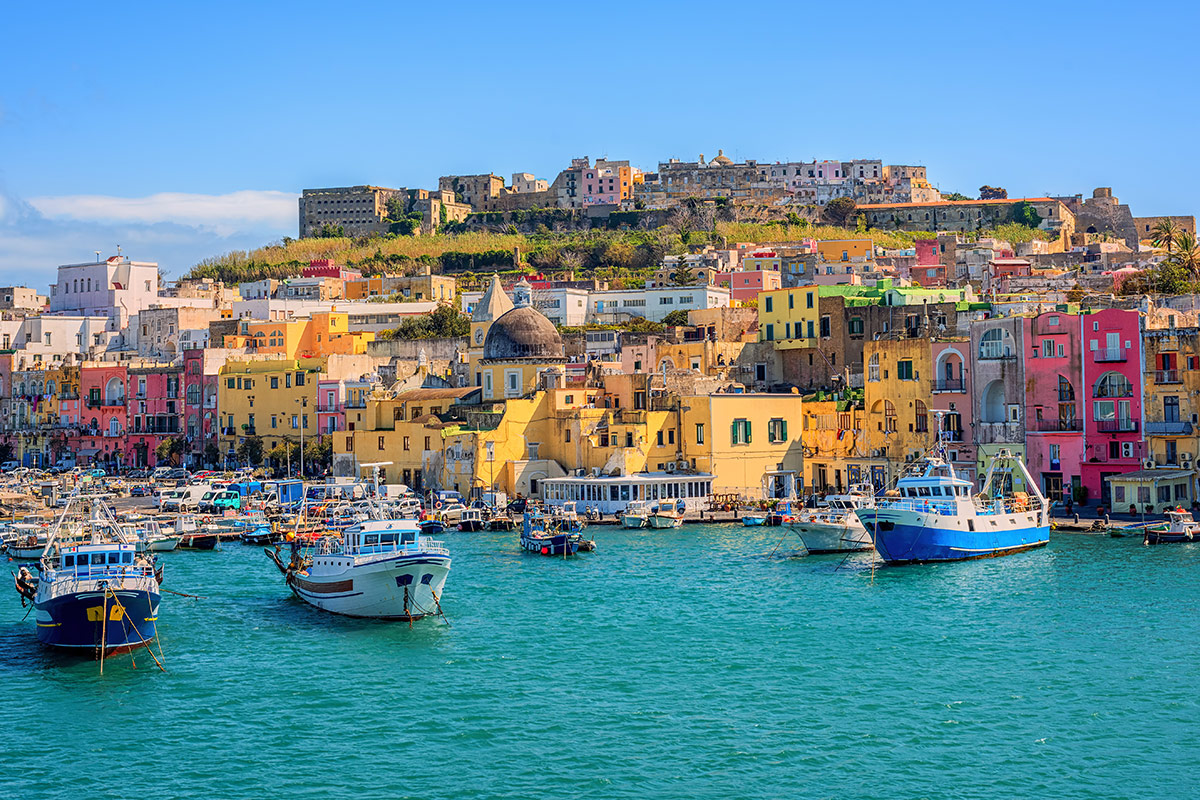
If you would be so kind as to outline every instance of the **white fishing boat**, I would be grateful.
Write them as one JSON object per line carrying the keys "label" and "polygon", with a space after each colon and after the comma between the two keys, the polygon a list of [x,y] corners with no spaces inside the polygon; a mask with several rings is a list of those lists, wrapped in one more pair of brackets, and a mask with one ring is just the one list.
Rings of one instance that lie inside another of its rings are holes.
{"label": "white fishing boat", "polygon": [[650,513],[648,505],[645,501],[631,501],[621,516],[621,527],[629,529],[639,529],[647,526]]}
{"label": "white fishing boat", "polygon": [[47,545],[49,527],[46,523],[34,522],[21,522],[9,526],[10,540],[4,549],[12,559],[34,561],[40,558]]}
{"label": "white fishing boat", "polygon": [[816,554],[870,550],[874,546],[870,534],[855,513],[857,509],[875,508],[874,488],[867,484],[852,486],[848,493],[828,496],[826,508],[801,509],[783,524],[799,536],[809,553]]}
{"label": "white fishing boat", "polygon": [[304,552],[298,539],[291,541],[291,559],[285,564],[278,548],[264,550],[283,573],[288,586],[298,598],[320,609],[345,616],[393,620],[415,620],[427,615],[441,613],[440,598],[451,564],[450,553],[443,543],[421,535],[418,521],[410,519],[373,518],[356,523],[345,530],[340,537],[324,536],[308,554]]}
{"label": "white fishing boat", "polygon": [[668,529],[679,528],[683,522],[684,515],[682,507],[668,503],[664,504],[660,503],[654,507],[647,519],[647,526],[653,529]]}

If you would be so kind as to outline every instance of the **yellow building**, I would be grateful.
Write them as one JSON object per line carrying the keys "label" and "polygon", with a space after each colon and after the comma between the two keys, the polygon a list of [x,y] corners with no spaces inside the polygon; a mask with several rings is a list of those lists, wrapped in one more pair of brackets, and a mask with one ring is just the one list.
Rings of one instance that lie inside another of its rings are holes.
{"label": "yellow building", "polygon": [[219,446],[223,455],[227,455],[248,437],[256,436],[262,439],[265,452],[285,442],[299,443],[302,431],[305,437],[317,436],[317,392],[319,379],[326,368],[327,358],[318,358],[229,361],[218,371]]}
{"label": "yellow building", "polygon": [[760,341],[775,341],[777,350],[816,347],[819,334],[819,291],[816,285],[768,291],[760,293],[758,299],[759,331]]}
{"label": "yellow building", "polygon": [[347,300],[361,300],[373,297],[387,297],[396,294],[406,300],[421,301],[431,301],[453,303],[456,297],[456,280],[452,277],[440,275],[425,274],[410,276],[400,276],[388,275],[365,278],[344,283]]}
{"label": "yellow building", "polygon": [[901,466],[921,456],[934,442],[936,425],[929,410],[931,402],[932,355],[929,339],[906,339],[865,342],[863,356],[866,365],[865,386],[866,430],[868,449],[873,452],[881,452],[891,465],[893,477]]}
{"label": "yellow building", "polygon": [[[872,482],[872,473],[881,467],[886,477],[886,463],[883,458],[871,457],[870,433],[866,428],[866,414],[862,406],[842,401],[806,401],[804,407],[802,437],[805,469],[804,486],[819,492],[831,491],[836,492],[845,491],[855,484]],[[875,436],[875,441],[882,441],[882,436]]]}
{"label": "yellow building", "polygon": [[852,240],[826,240],[817,242],[817,252],[820,260],[824,262],[841,262],[870,260],[874,253],[873,241],[869,239],[854,239]]}
{"label": "yellow building", "polygon": [[238,335],[226,335],[224,346],[231,348],[252,348],[257,354],[277,354],[290,358],[307,358],[334,355],[356,355],[366,353],[368,343],[375,340],[375,333],[366,331],[349,331],[348,314],[332,310],[328,312],[316,312],[309,318],[274,321],[260,321],[246,320],[240,323]]}

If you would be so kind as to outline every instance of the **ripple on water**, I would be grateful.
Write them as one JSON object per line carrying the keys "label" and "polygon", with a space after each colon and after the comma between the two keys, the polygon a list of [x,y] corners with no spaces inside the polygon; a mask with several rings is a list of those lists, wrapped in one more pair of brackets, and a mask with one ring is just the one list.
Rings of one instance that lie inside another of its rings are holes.
{"label": "ripple on water", "polygon": [[[563,561],[520,553],[514,534],[448,534],[455,560],[444,603],[451,625],[427,619],[412,626],[332,618],[291,598],[258,547],[165,555],[169,587],[206,596],[203,601],[165,595],[159,621],[169,672],[160,675],[145,655],[110,660],[101,679],[95,666],[43,650],[15,601],[0,621],[0,695],[10,713],[1,786],[9,796],[414,797],[1188,797],[1200,789],[1188,742],[1195,737],[1198,622],[1189,612],[1200,547],[1146,548],[1127,540],[1058,536],[1047,549],[1005,559],[928,567],[874,568],[869,555],[800,557],[779,530],[712,526],[655,533],[596,528],[601,552]],[[120,765],[120,785],[97,781],[97,765]]]}

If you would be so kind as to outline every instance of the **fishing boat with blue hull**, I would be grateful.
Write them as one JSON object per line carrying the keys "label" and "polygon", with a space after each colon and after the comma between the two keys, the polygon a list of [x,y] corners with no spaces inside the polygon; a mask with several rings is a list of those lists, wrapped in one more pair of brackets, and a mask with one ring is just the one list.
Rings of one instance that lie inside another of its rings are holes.
{"label": "fishing boat with blue hull", "polygon": [[[897,482],[896,488],[877,500],[875,508],[860,508],[855,511],[883,560],[890,564],[954,561],[1003,556],[1047,545],[1049,540],[1049,505],[1021,460],[1004,448],[992,459],[981,493],[972,496],[972,484],[956,475],[952,463],[943,457],[940,444],[931,453],[918,460]],[[1013,477],[1018,470],[1031,494],[1012,491]]]}
{"label": "fishing boat with blue hull", "polygon": [[575,555],[579,550],[582,537],[580,533],[555,529],[552,524],[548,525],[547,519],[539,509],[529,509],[524,513],[520,540],[522,548],[529,552],[553,556]]}
{"label": "fishing boat with blue hull", "polygon": [[23,603],[31,601],[34,607],[38,639],[47,646],[103,656],[130,651],[147,645],[155,639],[162,575],[151,558],[137,552],[137,542],[125,533],[103,503],[95,502],[92,514],[88,519],[69,518],[70,502],[49,536],[47,544],[39,562],[37,579],[24,567],[15,581]]}

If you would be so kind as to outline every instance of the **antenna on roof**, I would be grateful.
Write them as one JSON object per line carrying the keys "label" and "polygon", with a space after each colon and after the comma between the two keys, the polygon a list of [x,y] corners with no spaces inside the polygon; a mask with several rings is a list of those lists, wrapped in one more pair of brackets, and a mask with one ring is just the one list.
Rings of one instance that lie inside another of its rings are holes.
{"label": "antenna on roof", "polygon": [[101,259],[100,257],[101,255],[101,251],[99,250],[95,250],[94,252],[96,256],[96,263],[100,263]]}

